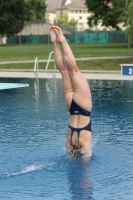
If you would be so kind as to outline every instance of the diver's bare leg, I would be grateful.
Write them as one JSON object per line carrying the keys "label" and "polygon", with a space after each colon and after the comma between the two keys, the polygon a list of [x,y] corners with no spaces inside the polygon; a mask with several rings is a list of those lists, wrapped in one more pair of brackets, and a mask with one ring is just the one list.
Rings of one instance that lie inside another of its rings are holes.
{"label": "diver's bare leg", "polygon": [[68,109],[70,108],[70,106],[72,99],[73,89],[70,76],[69,71],[69,70],[66,65],[63,58],[62,54],[60,50],[59,43],[57,40],[57,37],[55,32],[52,26],[49,31],[50,32],[51,40],[52,44],[53,42],[54,50],[54,57],[57,68],[58,68],[62,75],[62,86],[64,95],[66,100],[66,104]]}
{"label": "diver's bare leg", "polygon": [[79,70],[76,63],[74,56],[71,49],[68,44],[63,34],[61,29],[59,27],[55,26],[54,25],[54,29],[58,37],[58,41],[61,42],[63,49],[63,55],[65,62],[69,68],[70,69],[69,72],[71,77],[73,89],[74,91],[73,95],[73,99],[76,100],[77,103],[85,109],[87,110],[91,110],[92,106],[91,101],[91,94],[89,86],[87,81],[80,71]]}
{"label": "diver's bare leg", "polygon": [[58,41],[62,43],[63,51],[63,56],[65,60],[66,63],[70,69],[75,69],[77,67],[75,59],[71,49],[68,44],[60,28],[56,26],[54,26],[54,29],[58,37],[58,39],[57,37]]}

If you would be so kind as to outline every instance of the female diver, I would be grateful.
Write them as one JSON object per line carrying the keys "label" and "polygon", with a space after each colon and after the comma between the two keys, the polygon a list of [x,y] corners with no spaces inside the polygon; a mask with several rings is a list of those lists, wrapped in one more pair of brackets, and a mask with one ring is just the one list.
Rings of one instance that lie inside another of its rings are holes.
{"label": "female diver", "polygon": [[[68,129],[67,134],[66,148],[68,152],[70,155],[87,157],[91,156],[91,123],[90,114],[92,107],[92,102],[90,89],[87,81],[78,68],[73,54],[63,34],[61,29],[57,26],[51,26],[49,30],[51,39],[52,44],[53,42],[54,50],[54,56],[55,62],[62,76],[62,86],[64,95],[66,102],[66,106],[69,111],[71,115]],[[59,43],[62,43],[63,55],[60,49]]]}

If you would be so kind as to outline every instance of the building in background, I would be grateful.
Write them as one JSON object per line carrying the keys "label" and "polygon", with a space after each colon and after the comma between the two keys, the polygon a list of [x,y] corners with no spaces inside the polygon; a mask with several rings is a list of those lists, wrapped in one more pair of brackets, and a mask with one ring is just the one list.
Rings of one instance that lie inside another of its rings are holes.
{"label": "building in background", "polygon": [[63,2],[63,0],[46,0],[47,9],[45,17],[46,19],[46,23],[53,24],[55,24],[56,20],[56,18],[55,9],[61,6]]}
{"label": "building in background", "polygon": [[83,0],[75,0],[71,1],[71,2],[70,4],[70,0],[69,1],[65,1],[67,2],[63,5],[55,9],[56,18],[56,22],[58,22],[58,18],[60,15],[67,14],[68,16],[68,20],[70,21],[72,19],[76,20],[78,22],[77,25],[77,31],[84,31],[84,30],[89,28],[87,23],[89,15],[88,9],[86,5],[85,6],[85,1]]}
{"label": "building in background", "polygon": [[[74,19],[78,21],[77,27],[77,31],[82,31],[87,30],[85,29],[90,29],[94,31],[103,30],[114,30],[111,28],[103,27],[101,22],[96,27],[90,28],[89,28],[88,23],[88,18],[90,15],[90,14],[86,5],[85,4],[85,0],[46,0],[47,6],[46,21],[51,25],[56,24],[58,21],[58,17],[63,14],[67,14],[68,16],[69,21],[72,19]],[[111,6],[112,6],[111,2],[110,5]]]}
{"label": "building in background", "polygon": [[[46,0],[47,7],[47,11],[45,17],[46,18],[46,22],[52,25],[52,24],[56,24],[58,19],[59,14],[63,13],[67,13],[70,21],[72,18],[80,21],[80,23],[79,21],[80,27],[82,22],[87,20],[86,17],[88,12],[87,8],[85,4],[85,0]],[[84,10],[83,12],[79,10]],[[72,15],[72,11],[73,9],[73,13]],[[75,13],[74,11],[75,9]],[[79,15],[80,13],[80,17]],[[81,16],[82,15],[84,16]]]}
{"label": "building in background", "polygon": [[47,7],[46,16],[45,14],[46,23],[39,21],[41,22],[36,23],[32,22],[27,24],[24,28],[18,35],[32,35],[30,34],[37,35],[45,35],[49,33],[49,27],[52,25],[56,25],[58,21],[58,17],[63,14],[67,14],[69,20],[73,19],[77,21],[78,22],[75,30],[80,32],[84,31],[88,29],[95,31],[102,30],[110,30],[106,27],[102,27],[99,23],[97,27],[90,28],[88,25],[88,18],[90,15],[90,14],[86,5],[85,4],[85,0],[46,0]]}

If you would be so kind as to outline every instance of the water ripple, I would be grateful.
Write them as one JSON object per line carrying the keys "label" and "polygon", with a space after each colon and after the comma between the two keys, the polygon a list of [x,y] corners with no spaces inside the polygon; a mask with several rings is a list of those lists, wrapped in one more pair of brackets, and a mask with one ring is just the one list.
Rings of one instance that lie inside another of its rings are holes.
{"label": "water ripple", "polygon": [[[133,179],[132,170],[133,162],[132,158],[133,154],[133,141],[132,137],[133,129],[133,95],[132,91],[133,85],[133,81],[98,81],[96,80],[90,81],[90,85],[92,93],[93,109],[91,114],[92,122],[92,158],[87,160],[79,158],[69,157],[66,153],[65,149],[66,135],[69,119],[69,113],[66,111],[64,99],[61,89],[61,80],[57,80],[55,90],[55,83],[51,80],[39,79],[39,90],[34,89],[34,79],[20,80],[25,81],[31,86],[27,88],[0,92],[0,181],[0,199],[8,200],[9,199],[19,199],[38,200],[43,199],[48,200],[53,199],[70,200],[74,199],[79,200],[86,200],[117,199],[132,200],[133,193],[132,191]],[[9,81],[15,81],[17,79]]]}

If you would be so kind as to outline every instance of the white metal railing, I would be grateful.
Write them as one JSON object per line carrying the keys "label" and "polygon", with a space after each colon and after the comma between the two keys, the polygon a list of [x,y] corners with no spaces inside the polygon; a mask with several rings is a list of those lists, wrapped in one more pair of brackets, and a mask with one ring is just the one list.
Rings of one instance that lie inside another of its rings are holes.
{"label": "white metal railing", "polygon": [[37,79],[38,75],[38,58],[36,56],[34,66],[34,73]]}
{"label": "white metal railing", "polygon": [[[52,52],[50,52],[46,66],[45,72],[46,72],[47,75],[48,73],[48,68],[52,54],[54,54],[53,50]],[[56,77],[56,65],[54,61],[54,74],[53,75],[55,79]]]}

